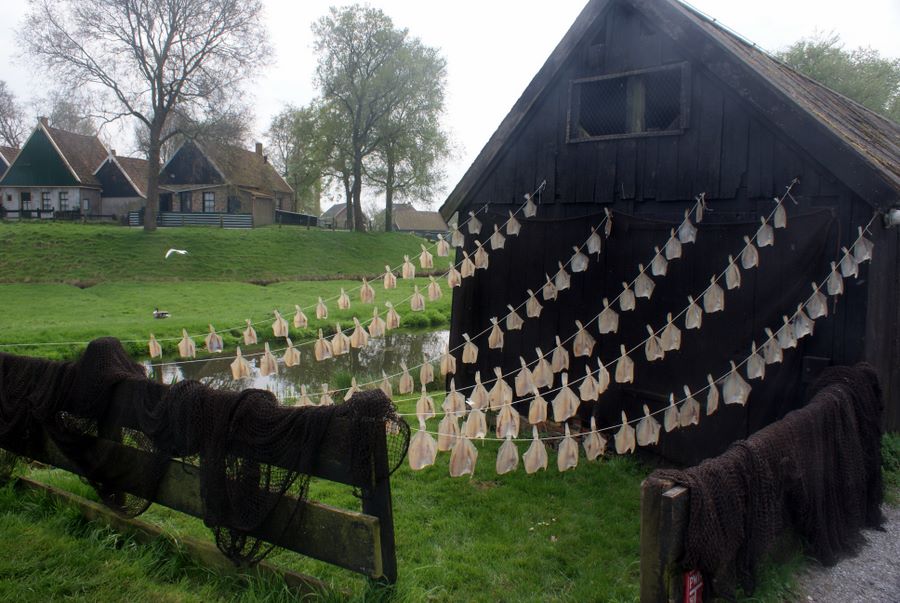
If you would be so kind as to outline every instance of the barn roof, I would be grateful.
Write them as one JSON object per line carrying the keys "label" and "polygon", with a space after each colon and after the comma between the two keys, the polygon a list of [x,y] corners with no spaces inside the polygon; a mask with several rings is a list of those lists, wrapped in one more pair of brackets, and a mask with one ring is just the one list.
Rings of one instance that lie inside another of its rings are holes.
{"label": "barn roof", "polygon": [[404,231],[423,231],[442,232],[448,229],[447,224],[438,212],[432,211],[420,211],[411,205],[405,204],[399,204],[394,206],[393,211],[393,221],[397,230]]}
{"label": "barn roof", "polygon": [[19,153],[19,149],[17,149],[12,147],[0,146],[0,158],[5,162],[7,166],[11,164]]}
{"label": "barn roof", "polygon": [[335,217],[339,213],[346,208],[347,204],[345,203],[337,203],[328,208],[322,215],[324,217]]}
{"label": "barn roof", "polygon": [[106,162],[116,165],[140,197],[146,198],[145,191],[149,173],[148,164],[147,160],[139,158],[125,157],[111,154],[104,163],[100,164],[94,172],[94,175],[98,173]]}
{"label": "barn roof", "polygon": [[66,162],[83,185],[99,185],[99,181],[95,178],[94,173],[96,169],[108,157],[108,152],[97,136],[88,136],[70,132],[49,126],[41,125],[46,131]]}
{"label": "barn roof", "polygon": [[291,194],[293,190],[262,154],[231,145],[219,144],[202,145],[202,150],[215,165],[229,183],[235,186],[262,192],[278,192]]}
{"label": "barn roof", "polygon": [[[696,61],[703,64],[723,82],[760,111],[847,186],[871,204],[882,206],[896,202],[900,196],[900,126],[785,65],[716,22],[675,0],[590,0],[440,208],[443,217],[448,220],[492,166],[507,142],[511,140],[528,113],[545,91],[555,84],[556,77],[607,8],[617,1],[633,7],[692,53]],[[698,43],[704,39],[712,44]],[[782,109],[772,111],[773,105]]]}

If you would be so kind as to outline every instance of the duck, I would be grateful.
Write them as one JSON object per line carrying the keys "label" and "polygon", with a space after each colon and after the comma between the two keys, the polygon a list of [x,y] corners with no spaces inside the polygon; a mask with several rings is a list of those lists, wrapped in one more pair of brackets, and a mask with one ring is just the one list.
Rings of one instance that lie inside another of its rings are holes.
{"label": "duck", "polygon": [[171,314],[167,311],[161,311],[157,306],[153,312],[153,317],[156,319],[162,319],[169,318]]}

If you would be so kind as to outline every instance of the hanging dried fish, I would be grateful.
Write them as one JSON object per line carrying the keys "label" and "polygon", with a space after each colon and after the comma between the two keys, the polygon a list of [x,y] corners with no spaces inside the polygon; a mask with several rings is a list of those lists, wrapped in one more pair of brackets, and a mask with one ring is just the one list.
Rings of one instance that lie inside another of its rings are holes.
{"label": "hanging dried fish", "polygon": [[818,285],[814,282],[812,284],[813,294],[806,303],[806,308],[810,319],[815,320],[822,317],[827,317],[828,313],[828,305],[827,298],[821,292]]}
{"label": "hanging dried fish", "polygon": [[469,400],[471,407],[476,410],[482,410],[488,408],[490,401],[490,397],[488,391],[483,384],[481,380],[480,371],[476,371],[475,376],[475,385]]}
{"label": "hanging dried fish", "polygon": [[521,367],[517,373],[514,380],[515,392],[518,397],[523,397],[535,390],[533,374],[526,363],[523,357],[519,357]]}
{"label": "hanging dried fish", "polygon": [[443,452],[450,451],[458,438],[460,432],[458,419],[455,415],[445,414],[439,424],[438,429],[437,450]]}
{"label": "hanging dried fish", "polygon": [[607,390],[610,383],[610,376],[606,367],[598,357],[597,362],[598,366],[597,379],[597,385],[598,395],[602,395]]}
{"label": "hanging dried fish", "polygon": [[[644,417],[638,422],[636,430],[636,436],[637,444],[643,447],[658,444],[659,437],[661,429],[660,423],[652,415],[648,406],[644,403],[643,407],[644,413]],[[668,410],[665,415],[668,417]]]}
{"label": "hanging dried fish", "polygon": [[462,362],[465,364],[474,364],[477,362],[478,352],[478,348],[471,340],[467,333],[463,333],[462,336],[465,342],[463,347],[462,358]]}
{"label": "hanging dried fish", "polygon": [[588,461],[593,461],[605,454],[607,443],[606,438],[597,431],[596,420],[592,415],[591,420],[591,430],[589,434],[583,438],[583,446],[585,451],[586,457]]}
{"label": "hanging dried fish", "polygon": [[483,439],[487,433],[487,426],[485,414],[482,410],[473,408],[469,413],[463,427],[463,435],[467,438],[476,438]]}
{"label": "hanging dried fish", "polygon": [[404,255],[404,259],[401,270],[401,277],[406,280],[410,279],[414,279],[416,271],[414,264],[412,264],[408,255]]}
{"label": "hanging dried fish", "polygon": [[389,399],[393,399],[393,387],[391,381],[383,369],[382,371],[383,378],[379,388]]}
{"label": "hanging dried fish", "polygon": [[685,327],[687,330],[696,329],[700,329],[702,325],[702,321],[703,311],[693,298],[692,296],[688,296],[689,306],[685,315]]}
{"label": "hanging dried fish", "polygon": [[417,401],[416,406],[416,414],[420,421],[422,421],[433,418],[435,415],[435,411],[433,399],[427,392],[426,386],[422,383],[420,397]]}
{"label": "hanging dried fish", "polygon": [[844,289],[843,282],[840,272],[838,270],[835,262],[831,262],[831,272],[827,280],[827,293],[832,296],[841,295]]}
{"label": "hanging dried fish", "polygon": [[516,330],[521,330],[524,323],[523,319],[518,314],[516,310],[513,306],[508,304],[507,307],[509,311],[506,317],[505,322],[507,331]]}
{"label": "hanging dried fish", "polygon": [[681,331],[673,322],[673,318],[671,313],[667,313],[667,324],[660,337],[660,343],[663,351],[666,352],[679,350],[681,343]]}
{"label": "hanging dried fish", "polygon": [[488,342],[490,349],[502,349],[504,344],[504,334],[499,325],[497,317],[491,317],[490,321],[492,325],[491,331],[489,335]]}
{"label": "hanging dried fish", "polygon": [[461,416],[466,412],[465,398],[462,394],[456,391],[455,384],[455,379],[451,378],[450,383],[450,389],[444,400],[442,407],[445,413]]}
{"label": "hanging dried fish", "polygon": [[436,252],[438,257],[448,257],[449,253],[450,245],[444,238],[442,234],[437,234],[437,239]]}
{"label": "hanging dried fish", "polygon": [[664,428],[667,433],[671,432],[679,427],[679,416],[678,409],[675,403],[674,394],[670,394],[669,403],[664,413],[663,422]]}
{"label": "hanging dried fish", "polygon": [[606,217],[604,225],[604,236],[608,239],[611,235],[613,224],[613,216],[611,210],[607,207],[605,207],[604,210]]}
{"label": "hanging dried fish", "polygon": [[294,347],[290,338],[286,338],[287,347],[283,355],[282,360],[286,367],[292,367],[300,364],[300,352]]}
{"label": "hanging dried fish", "polygon": [[343,288],[340,289],[340,294],[337,301],[338,307],[341,310],[346,310],[350,309],[351,303],[349,297]]}
{"label": "hanging dried fish", "polygon": [[434,382],[434,369],[427,355],[423,354],[423,360],[422,364],[420,368],[420,383],[424,385]]}
{"label": "hanging dried fish", "polygon": [[449,347],[448,345],[443,354],[440,363],[440,368],[442,376],[446,376],[451,374],[455,374],[456,370],[456,358],[450,354]]}
{"label": "hanging dried fish", "polygon": [[703,308],[706,314],[710,314],[724,310],[724,290],[718,285],[716,276],[712,276],[710,285],[703,296]]}
{"label": "hanging dried fish", "polygon": [[619,297],[620,310],[624,312],[633,311],[636,306],[636,300],[634,292],[630,289],[630,285],[623,281],[623,290]]}
{"label": "hanging dried fish", "polygon": [[334,405],[334,401],[332,397],[327,383],[322,383],[322,393],[319,402],[319,406],[329,406]]}
{"label": "hanging dried fish", "polygon": [[597,401],[599,397],[599,393],[597,387],[597,383],[589,366],[585,364],[585,376],[582,380],[579,386],[579,396],[582,401]]}
{"label": "hanging dried fish", "polygon": [[725,275],[727,289],[732,290],[741,287],[741,275],[740,270],[733,257],[729,254],[728,259],[729,263]]}
{"label": "hanging dried fish", "polygon": [[804,312],[802,304],[799,304],[792,323],[795,338],[799,340],[809,335],[812,335],[814,330],[814,323],[806,313]]}
{"label": "hanging dried fish", "polygon": [[320,296],[316,306],[316,319],[321,320],[327,319],[328,315],[328,310],[326,305]]}
{"label": "hanging dried fish", "polygon": [[474,264],[476,269],[488,269],[489,265],[489,256],[487,251],[477,239],[475,242],[477,248],[473,256]]}
{"label": "hanging dried fish", "polygon": [[556,373],[569,369],[569,353],[564,347],[558,335],[554,338],[557,344],[552,354],[551,361],[552,370]]}
{"label": "hanging dried fish", "polygon": [[274,310],[274,320],[272,328],[273,328],[273,335],[276,337],[287,337],[289,334],[289,328],[287,322],[277,310]]}
{"label": "hanging dried fish", "polygon": [[596,342],[595,338],[588,332],[586,330],[580,321],[576,320],[575,323],[578,330],[575,336],[573,344],[573,352],[575,357],[590,357]]}
{"label": "hanging dried fish", "polygon": [[858,263],[850,250],[845,247],[841,247],[844,254],[840,262],[840,268],[843,278],[858,277]]}
{"label": "hanging dried fish", "polygon": [[489,410],[493,411],[497,411],[505,407],[511,407],[513,394],[512,389],[504,380],[502,370],[499,366],[494,368],[495,379],[494,384],[489,393]]}
{"label": "hanging dried fish", "polygon": [[533,438],[528,450],[524,453],[523,458],[525,470],[528,475],[533,474],[540,470],[546,470],[548,466],[548,457],[544,443],[540,439],[538,435],[537,427],[533,427]]}
{"label": "hanging dried fish", "polygon": [[160,345],[153,334],[151,332],[150,337],[148,342],[148,346],[149,354],[151,358],[160,358],[162,355],[162,349]]}
{"label": "hanging dried fish", "polygon": [[633,383],[633,377],[634,361],[628,357],[624,344],[620,346],[621,354],[616,364],[615,379],[617,383]]}
{"label": "hanging dried fish", "polygon": [[368,345],[369,338],[369,334],[362,326],[357,317],[353,317],[354,325],[354,329],[349,339],[350,345],[353,348],[357,349],[362,348]]}
{"label": "hanging dried fish", "polygon": [[517,447],[511,438],[507,438],[500,448],[497,455],[495,468],[498,475],[502,475],[508,473],[517,469],[519,460]]}
{"label": "hanging dried fish", "polygon": [[243,333],[243,340],[245,345],[255,345],[258,341],[256,332],[252,325],[250,319],[246,319],[246,327]]}
{"label": "hanging dried fish", "polygon": [[234,360],[230,365],[233,379],[237,380],[251,377],[251,368],[249,363],[242,355],[239,345],[236,349],[236,356]]}
{"label": "hanging dried fish", "polygon": [[569,425],[565,425],[565,435],[559,446],[557,457],[557,466],[559,471],[562,472],[576,467],[578,462],[578,447],[576,442],[571,436]]}
{"label": "hanging dried fish", "polygon": [[449,469],[451,477],[460,477],[467,474],[473,476],[478,454],[477,450],[468,438],[464,437],[459,437],[453,447],[450,458]]}
{"label": "hanging dried fish", "polygon": [[661,341],[657,336],[653,328],[648,324],[646,327],[648,334],[644,347],[646,359],[650,362],[663,359],[665,355]]}
{"label": "hanging dried fish", "polygon": [[389,309],[386,315],[385,324],[386,329],[390,330],[395,329],[400,327],[400,323],[401,321],[400,316],[390,302],[385,302],[385,306]]}
{"label": "hanging dried fish", "polygon": [[505,244],[505,238],[498,226],[495,223],[493,226],[494,232],[490,237],[489,241],[491,245],[491,249],[495,251],[504,248]]}
{"label": "hanging dried fish", "polygon": [[360,288],[359,293],[361,303],[368,304],[374,303],[375,299],[375,292],[374,288],[370,285],[366,278],[362,278],[362,284]]}
{"label": "hanging dried fish", "polygon": [[731,371],[724,381],[723,388],[723,398],[726,405],[732,404],[745,405],[751,390],[751,386],[741,377],[734,362],[731,360]]}
{"label": "hanging dried fish", "polygon": [[588,239],[586,244],[587,250],[589,254],[595,254],[599,256],[602,251],[602,239],[596,231],[596,227],[592,227],[591,234]]}
{"label": "hanging dried fish", "polygon": [[178,348],[181,358],[196,358],[196,348],[195,344],[184,328],[182,332],[183,337],[179,343]]}
{"label": "hanging dried fish", "polygon": [[766,363],[764,357],[758,353],[755,342],[752,342],[751,350],[751,354],[747,360],[746,369],[747,379],[764,379],[765,375],[765,367]]}
{"label": "hanging dried fish", "polygon": [[454,226],[451,231],[451,239],[450,243],[452,247],[457,248],[464,247],[465,243],[464,235]]}
{"label": "hanging dried fish", "polygon": [[383,280],[383,286],[385,290],[394,289],[397,287],[397,279],[396,275],[392,272],[391,267],[386,265]]}
{"label": "hanging dried fish", "polygon": [[308,319],[301,309],[299,305],[295,305],[295,314],[293,320],[294,327],[300,329],[308,327]]}
{"label": "hanging dried fish", "polygon": [[559,269],[554,278],[554,284],[557,291],[562,291],[570,288],[571,279],[562,262],[558,262]]}
{"label": "hanging dried fish", "polygon": [[434,464],[437,452],[437,444],[432,435],[428,433],[425,422],[420,418],[419,423],[419,429],[411,438],[408,451],[409,463],[411,469],[417,471]]}
{"label": "hanging dried fish", "polygon": [[318,338],[314,346],[314,355],[317,361],[321,361],[327,359],[332,358],[333,356],[332,346],[330,342],[324,338],[322,329],[318,329]]}
{"label": "hanging dried fish", "polygon": [[527,218],[531,218],[535,216],[537,212],[537,205],[534,203],[533,198],[529,193],[525,195],[526,202],[523,209],[523,215]]}
{"label": "hanging dried fish", "polygon": [[552,402],[554,421],[559,422],[565,421],[575,415],[580,404],[580,400],[568,385],[568,374],[563,372],[561,376],[562,382],[562,386]]}
{"label": "hanging dried fish", "polygon": [[482,226],[481,222],[476,217],[474,212],[470,211],[468,214],[470,219],[467,222],[468,232],[472,235],[476,235],[480,233]]}
{"label": "hanging dried fish", "polygon": [[783,351],[771,329],[765,328],[767,338],[762,347],[763,356],[766,364],[770,364],[781,363],[783,359]]}
{"label": "hanging dried fish", "polygon": [[786,211],[784,207],[783,201],[779,200],[776,197],[775,201],[777,205],[774,214],[773,223],[775,228],[782,229],[787,227],[787,218]]}
{"label": "hanging dried fish", "polygon": [[540,348],[536,348],[537,361],[532,373],[534,381],[536,387],[541,388],[552,388],[555,374],[550,363],[545,358]]}
{"label": "hanging dried fish", "polygon": [[586,271],[589,264],[589,260],[588,256],[582,253],[579,247],[573,247],[574,253],[570,261],[570,265],[573,273],[577,273]]}
{"label": "hanging dried fish", "polygon": [[351,386],[346,392],[343,398],[345,402],[350,400],[354,395],[360,392],[357,382],[355,377],[351,377]]}
{"label": "hanging dried fish", "polygon": [[436,301],[442,298],[442,291],[440,286],[433,276],[429,276],[430,282],[427,289],[428,297],[429,301]]}
{"label": "hanging dried fish", "polygon": [[678,229],[677,234],[679,242],[683,244],[687,244],[696,242],[697,232],[697,228],[692,223],[690,219],[690,209],[686,209],[684,213],[684,219]]}
{"label": "hanging dried fish", "polygon": [[462,251],[463,259],[461,265],[461,269],[460,273],[462,278],[468,278],[473,276],[475,271],[475,265],[468,254],[465,250]]}
{"label": "hanging dried fish", "polygon": [[774,245],[774,230],[770,224],[768,224],[765,217],[760,218],[761,225],[757,232],[756,237],[758,247],[761,248]]}
{"label": "hanging dried fish", "polygon": [[336,327],[335,334],[331,340],[333,356],[338,356],[349,353],[351,344],[348,336],[343,331],[339,323],[336,323]]}
{"label": "hanging dried fish", "polygon": [[544,301],[549,301],[557,299],[557,291],[556,287],[553,282],[550,278],[549,275],[545,274],[546,282],[542,289],[542,294]]}
{"label": "hanging dried fish", "polygon": [[515,217],[512,211],[509,211],[509,218],[506,224],[506,232],[508,236],[517,236],[520,232],[521,228],[521,224]]}
{"label": "hanging dried fish", "polygon": [[777,333],[777,339],[779,346],[783,349],[796,348],[798,343],[794,334],[794,330],[787,316],[783,316],[783,325]]}
{"label": "hanging dried fish", "polygon": [[618,313],[611,307],[610,307],[608,299],[604,297],[602,301],[604,307],[598,318],[598,330],[601,335],[612,333],[616,333],[618,329],[619,319]]}
{"label": "hanging dried fish", "polygon": [[297,407],[303,407],[312,406],[313,404],[307,392],[306,386],[301,384],[300,389],[300,396],[296,404]]}
{"label": "hanging dried fish", "polygon": [[634,293],[636,297],[650,299],[654,290],[655,284],[651,278],[646,274],[644,265],[639,263],[639,274],[635,280]]}
{"label": "hanging dried fish", "polygon": [[665,258],[670,261],[682,257],[682,245],[676,234],[674,229],[671,229],[670,233],[670,237],[667,242],[664,249],[665,253]]}
{"label": "hanging dried fish", "polygon": [[651,274],[654,276],[665,276],[667,273],[668,263],[660,248],[656,246],[654,247],[655,255],[651,263]]}
{"label": "hanging dried fish", "polygon": [[759,263],[759,254],[757,249],[754,245],[752,241],[748,236],[744,236],[745,246],[741,253],[741,264],[744,270],[748,270],[757,267]]}
{"label": "hanging dried fish", "polygon": [[452,289],[460,286],[462,278],[461,272],[457,271],[453,263],[451,263],[448,270],[447,275],[447,279],[448,287]]}
{"label": "hanging dried fish", "polygon": [[679,410],[678,418],[680,427],[686,427],[699,424],[701,410],[700,405],[692,395],[689,388],[685,385],[684,390],[686,397]]}
{"label": "hanging dried fish", "polygon": [[266,376],[278,373],[278,369],[277,360],[270,350],[268,342],[264,343],[264,353],[260,360],[259,369],[261,376]]}
{"label": "hanging dried fish", "polygon": [[626,413],[622,410],[622,424],[615,436],[616,454],[634,453],[636,441],[635,434],[635,429],[628,422]]}
{"label": "hanging dried fish", "polygon": [[513,408],[511,404],[506,404],[500,410],[496,422],[496,434],[498,438],[518,437],[519,433],[521,419],[518,411]]}
{"label": "hanging dried fish", "polygon": [[547,419],[548,404],[545,399],[541,396],[536,387],[533,391],[533,397],[530,404],[528,417],[529,423],[533,425],[545,422]]}
{"label": "hanging dried fish", "polygon": [[526,316],[530,318],[536,318],[540,316],[542,310],[542,306],[539,302],[535,296],[534,292],[530,289],[528,289],[529,298],[526,304]]}
{"label": "hanging dried fish", "polygon": [[414,285],[414,292],[410,299],[410,307],[413,312],[419,312],[425,310],[425,301],[424,297],[420,292],[417,285]]}
{"label": "hanging dried fish", "polygon": [[705,198],[705,192],[697,198],[697,202],[695,212],[695,221],[698,223],[702,222],[707,205]]}
{"label": "hanging dried fish", "polygon": [[223,341],[221,336],[216,331],[212,324],[208,325],[209,331],[205,339],[205,344],[206,350],[210,353],[219,353],[223,351]]}
{"label": "hanging dried fish", "polygon": [[379,315],[379,311],[376,306],[373,310],[373,317],[369,323],[368,328],[370,336],[375,338],[384,336],[386,328],[386,323]]}
{"label": "hanging dried fish", "polygon": [[420,244],[421,252],[419,256],[419,260],[420,266],[423,270],[429,270],[434,268],[433,260],[433,256],[424,245]]}
{"label": "hanging dried fish", "polygon": [[414,389],[414,383],[413,378],[409,372],[405,361],[400,361],[400,366],[402,370],[401,377],[400,377],[398,390],[401,395],[411,394]]}
{"label": "hanging dried fish", "polygon": [[715,382],[710,374],[707,375],[708,386],[708,390],[706,404],[706,415],[708,416],[714,414],[718,408],[720,397],[718,389]]}
{"label": "hanging dried fish", "polygon": [[859,226],[858,229],[858,238],[853,245],[852,250],[854,258],[858,264],[860,263],[871,260],[873,255],[874,243],[865,237],[863,227]]}

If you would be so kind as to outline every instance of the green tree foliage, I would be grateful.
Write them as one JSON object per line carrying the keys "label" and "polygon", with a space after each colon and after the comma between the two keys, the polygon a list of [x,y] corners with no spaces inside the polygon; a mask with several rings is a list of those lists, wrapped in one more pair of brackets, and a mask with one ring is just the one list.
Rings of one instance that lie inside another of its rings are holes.
{"label": "green tree foliage", "polygon": [[782,61],[813,79],[875,111],[896,122],[900,122],[900,60],[881,56],[877,50],[862,47],[852,50],[846,50],[838,34],[832,33],[826,35],[818,34],[810,38],[800,40],[775,56]]}
{"label": "green tree foliage", "polygon": [[321,107],[317,101],[301,108],[288,105],[273,118],[266,135],[271,153],[270,158],[275,168],[280,172],[295,191],[295,211],[317,215],[321,213],[320,203],[323,183],[329,172],[329,163],[333,146],[327,135],[327,130]]}

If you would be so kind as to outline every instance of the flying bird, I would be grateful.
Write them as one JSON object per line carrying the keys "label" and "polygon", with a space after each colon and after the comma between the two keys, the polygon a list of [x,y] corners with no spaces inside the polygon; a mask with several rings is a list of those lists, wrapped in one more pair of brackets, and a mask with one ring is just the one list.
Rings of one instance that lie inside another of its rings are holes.
{"label": "flying bird", "polygon": [[182,255],[187,255],[189,251],[178,249],[171,248],[165,253],[165,258],[168,259],[172,254],[176,253]]}

